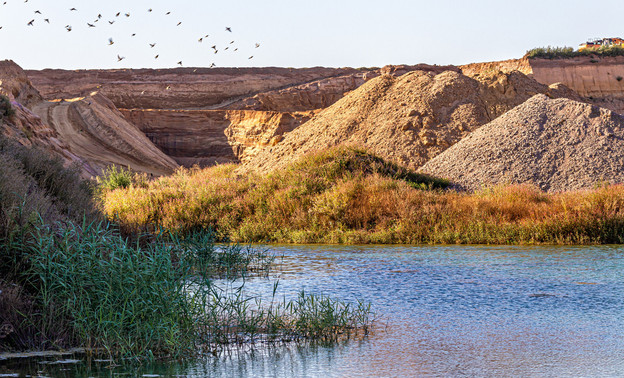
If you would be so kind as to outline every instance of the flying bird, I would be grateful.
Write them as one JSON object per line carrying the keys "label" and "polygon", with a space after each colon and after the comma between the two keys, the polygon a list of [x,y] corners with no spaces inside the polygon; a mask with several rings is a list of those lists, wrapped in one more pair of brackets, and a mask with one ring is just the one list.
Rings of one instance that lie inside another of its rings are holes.
{"label": "flying bird", "polygon": [[126,18],[127,17],[130,17],[130,13],[125,13]]}
{"label": "flying bird", "polygon": [[100,14],[98,14],[97,18],[100,19],[102,18],[102,15]]}
{"label": "flying bird", "polygon": [[35,20],[34,19],[30,21],[26,24],[29,26],[33,26],[33,24]]}
{"label": "flying bird", "polygon": [[110,37],[108,41],[110,42],[107,44],[111,45],[115,44],[114,43],[113,39],[111,38]]}
{"label": "flying bird", "polygon": [[176,26],[180,26],[182,23],[183,22],[178,22]]}
{"label": "flying bird", "polygon": [[50,23],[49,19],[47,18],[43,20],[47,23]]}
{"label": "flying bird", "polygon": [[259,48],[260,46],[260,44],[259,43],[255,43],[255,48]]}
{"label": "flying bird", "polygon": [[136,36],[136,33],[134,33],[131,35],[132,37]]}
{"label": "flying bird", "polygon": [[199,38],[198,41],[199,42],[201,43],[203,41],[203,37],[201,38]]}
{"label": "flying bird", "polygon": [[108,23],[112,25],[113,23],[114,25],[115,21],[108,21]]}
{"label": "flying bird", "polygon": [[152,9],[150,8],[149,7],[148,12],[152,12]]}
{"label": "flying bird", "polygon": [[165,15],[169,15],[172,13],[169,11],[165,13],[167,14]]}
{"label": "flying bird", "polygon": [[77,9],[75,8],[71,8],[70,11],[77,11]]}
{"label": "flying bird", "polygon": [[68,32],[70,32],[72,29],[71,25],[66,25],[65,27]]}
{"label": "flying bird", "polygon": [[210,68],[212,68],[216,66],[215,63],[211,63]]}
{"label": "flying bird", "polygon": [[228,47],[225,47],[224,50],[228,50],[229,49],[229,45]]}
{"label": "flying bird", "polygon": [[122,61],[122,60],[126,58],[124,57],[119,56],[121,55],[117,55],[118,62]]}
{"label": "flying bird", "polygon": [[211,46],[211,48],[216,50],[216,45],[212,45],[214,46]]}
{"label": "flying bird", "polygon": [[226,27],[225,30],[229,32],[233,32],[232,31],[230,27]]}
{"label": "flying bird", "polygon": [[237,51],[238,49],[239,48],[235,48],[234,51]]}
{"label": "flying bird", "polygon": [[155,47],[156,43],[149,43],[149,44],[151,48]]}
{"label": "flying bird", "polygon": [[115,16],[118,17],[120,16],[121,12],[118,12],[118,14],[117,12]]}
{"label": "flying bird", "polygon": [[233,40],[229,43],[232,44],[236,41]]}
{"label": "flying bird", "polygon": [[88,26],[92,28],[93,28],[95,27],[96,26],[90,23],[87,23]]}
{"label": "flying bird", "polygon": [[42,13],[38,10],[37,10],[33,13],[37,14],[41,14]]}
{"label": "flying bird", "polygon": [[253,57],[253,55],[248,58],[248,59],[252,59]]}
{"label": "flying bird", "polygon": [[158,59],[159,55],[157,55],[153,58]]}
{"label": "flying bird", "polygon": [[168,86],[164,89],[169,90],[172,88],[169,86]]}
{"label": "flying bird", "polygon": [[182,62],[183,61],[178,61],[177,64],[181,66],[183,65]]}

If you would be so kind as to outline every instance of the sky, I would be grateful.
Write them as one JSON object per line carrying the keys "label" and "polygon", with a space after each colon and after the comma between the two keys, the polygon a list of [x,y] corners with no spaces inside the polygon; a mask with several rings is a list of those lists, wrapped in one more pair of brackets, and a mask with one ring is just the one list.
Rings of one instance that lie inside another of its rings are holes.
{"label": "sky", "polygon": [[[624,0],[528,0],[511,2],[503,0],[411,0],[224,0],[220,1],[162,0],[0,0],[0,59],[11,59],[26,69],[157,68],[177,67],[180,60],[185,67],[268,67],[379,67],[389,64],[461,64],[519,58],[530,48],[550,46],[577,46],[591,37],[624,37],[624,26],[619,15],[624,14]],[[66,30],[66,25],[71,25],[71,33]],[[95,22],[99,13],[103,18]],[[26,24],[34,19],[33,26]]]}

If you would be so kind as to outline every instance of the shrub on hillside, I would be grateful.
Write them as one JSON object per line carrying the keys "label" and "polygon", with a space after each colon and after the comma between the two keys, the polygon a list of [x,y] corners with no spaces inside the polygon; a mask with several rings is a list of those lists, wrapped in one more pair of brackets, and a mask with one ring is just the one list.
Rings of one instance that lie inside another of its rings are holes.
{"label": "shrub on hillside", "polygon": [[58,222],[71,221],[81,222],[85,216],[89,219],[97,218],[88,184],[82,181],[77,168],[65,168],[61,160],[39,149],[26,147],[0,136],[0,276],[8,276],[11,270],[20,269],[14,246],[27,242],[29,230],[38,225],[45,224],[52,225]]}
{"label": "shrub on hillside", "polygon": [[12,117],[15,113],[15,110],[14,110],[10,101],[9,98],[3,95],[0,95],[0,121],[4,119]]}

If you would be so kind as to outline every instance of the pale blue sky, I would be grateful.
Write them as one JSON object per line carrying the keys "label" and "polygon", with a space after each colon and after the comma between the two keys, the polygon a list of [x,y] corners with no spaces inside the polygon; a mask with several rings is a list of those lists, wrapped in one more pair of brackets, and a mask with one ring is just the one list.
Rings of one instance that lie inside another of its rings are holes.
{"label": "pale blue sky", "polygon": [[[530,48],[549,45],[574,47],[592,37],[624,37],[624,27],[621,18],[624,13],[624,1],[606,0],[585,1],[575,0],[530,0],[510,2],[498,0],[462,1],[443,0],[431,1],[386,0],[380,1],[356,0],[263,0],[196,1],[184,0],[107,0],[5,0],[0,0],[0,59],[12,59],[25,68],[109,68],[174,67],[180,59],[185,66],[208,66],[213,62],[219,67],[268,66],[299,67],[323,66],[344,67],[367,67],[391,64],[459,64],[521,57]],[[104,16],[92,29],[86,25],[97,18],[98,12]],[[211,35],[200,44],[197,39],[207,34]],[[72,25],[73,31],[67,32],[64,25]],[[108,38],[113,38],[115,45],[108,46]],[[217,45],[218,54],[214,54],[211,45]],[[118,63],[117,54],[127,58]],[[31,19],[35,19],[34,26],[26,26]],[[226,26],[232,27],[232,33],[224,31]],[[39,9],[43,15],[34,14]]]}

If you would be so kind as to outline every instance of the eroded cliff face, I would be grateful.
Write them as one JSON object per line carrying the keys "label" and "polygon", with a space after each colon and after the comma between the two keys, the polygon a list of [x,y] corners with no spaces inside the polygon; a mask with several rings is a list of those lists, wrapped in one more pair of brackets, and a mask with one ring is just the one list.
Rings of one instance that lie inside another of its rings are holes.
{"label": "eroded cliff face", "polygon": [[477,63],[461,66],[461,70],[465,75],[473,77],[499,71],[504,72],[520,71],[542,84],[549,85],[560,83],[579,94],[585,101],[611,110],[620,113],[624,113],[624,57],[597,57],[587,56],[574,58],[558,59],[530,59],[526,58],[497,62]]}
{"label": "eroded cliff face", "polygon": [[157,69],[82,70],[30,70],[26,71],[34,85],[46,99],[69,98],[83,96],[95,90],[107,97],[119,108],[166,109],[180,109],[222,107],[231,102],[263,92],[279,89],[326,78],[342,76],[361,72],[352,68],[327,68],[317,67],[300,69],[288,68],[195,68]]}
{"label": "eroded cliff face", "polygon": [[294,129],[311,118],[314,112],[294,112],[290,113],[246,110],[205,110],[121,109],[122,113],[129,121],[137,126],[155,145],[181,165],[190,166],[197,164],[201,166],[223,163],[246,161],[264,147],[278,143],[284,134]]}
{"label": "eroded cliff face", "polygon": [[531,59],[532,76],[538,81],[544,83],[561,82],[584,97],[587,101],[624,115],[624,56],[617,57],[580,57],[569,59]]}

